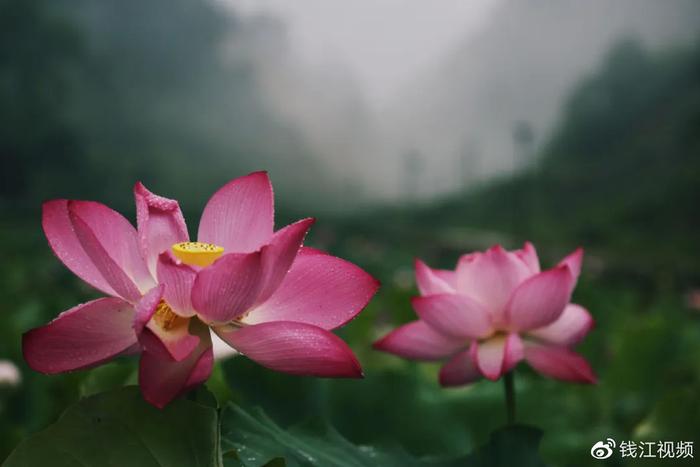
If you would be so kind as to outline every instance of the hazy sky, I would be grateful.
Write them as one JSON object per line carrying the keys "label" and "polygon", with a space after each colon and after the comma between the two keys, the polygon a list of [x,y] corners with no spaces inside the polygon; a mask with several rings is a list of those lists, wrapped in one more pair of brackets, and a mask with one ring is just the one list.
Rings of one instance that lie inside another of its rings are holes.
{"label": "hazy sky", "polygon": [[231,3],[242,13],[270,12],[282,17],[289,26],[292,43],[302,58],[315,66],[339,64],[349,68],[374,105],[380,107],[391,100],[402,86],[438,63],[453,46],[475,32],[485,21],[490,11],[501,0],[353,0],[221,0]]}

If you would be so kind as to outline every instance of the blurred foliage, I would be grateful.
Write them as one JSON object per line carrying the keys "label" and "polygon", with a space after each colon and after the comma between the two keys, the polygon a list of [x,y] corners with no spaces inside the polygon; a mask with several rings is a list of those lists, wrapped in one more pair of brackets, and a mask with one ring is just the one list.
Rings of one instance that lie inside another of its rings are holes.
{"label": "blurred foliage", "polygon": [[248,412],[231,403],[224,411],[222,417],[222,446],[224,462],[227,467],[272,467],[276,465],[291,467],[506,467],[516,465],[523,467],[541,467],[545,466],[536,451],[542,434],[537,429],[516,425],[503,428],[494,433],[488,442],[470,455],[448,460],[430,459],[418,459],[397,448],[390,450],[376,448],[372,446],[357,446],[350,443],[331,427],[318,422],[282,429],[260,409]]}
{"label": "blurred foliage", "polygon": [[[231,400],[249,414],[252,406],[261,406],[269,416],[266,427],[287,427],[318,416],[332,425],[347,442],[419,458],[434,456],[460,458],[487,442],[492,432],[505,424],[501,385],[488,382],[446,391],[437,386],[437,365],[412,363],[371,351],[369,344],[397,324],[415,319],[408,300],[415,292],[412,259],[419,256],[433,266],[453,267],[459,253],[497,243],[516,248],[525,238],[534,241],[546,267],[579,244],[586,247],[584,271],[573,299],[592,312],[598,325],[580,348],[600,375],[600,385],[583,387],[547,380],[520,365],[516,383],[519,421],[543,429],[543,459],[555,465],[601,465],[590,457],[589,449],[597,440],[696,440],[700,419],[700,312],[685,297],[700,286],[698,251],[700,177],[700,46],[652,53],[630,39],[619,44],[597,71],[578,85],[566,103],[559,126],[534,167],[431,206],[416,204],[375,210],[346,218],[323,215],[314,227],[309,243],[359,264],[380,279],[384,285],[369,307],[340,333],[359,354],[367,376],[363,381],[319,380],[274,374],[240,357],[218,364],[208,385],[222,403]],[[23,380],[18,387],[0,387],[0,460],[24,438],[56,421],[63,409],[80,398],[134,382],[136,361],[128,358],[94,370],[49,377],[30,371],[21,358],[21,333],[97,295],[63,268],[47,247],[38,223],[41,199],[52,197],[94,198],[132,214],[130,187],[139,177],[155,190],[180,199],[190,220],[212,191],[224,181],[253,169],[270,168],[281,203],[277,223],[299,216],[284,205],[284,177],[318,178],[320,168],[311,162],[296,132],[267,115],[254,85],[255,64],[244,56],[233,62],[221,61],[220,48],[250,40],[250,25],[224,18],[211,2],[150,0],[139,2],[59,0],[0,0],[0,149],[3,165],[0,184],[2,293],[6,316],[0,331],[0,355],[19,364]],[[615,456],[602,465],[632,465]]]}
{"label": "blurred foliage", "polygon": [[218,414],[215,407],[188,400],[179,400],[170,405],[167,410],[160,410],[144,402],[137,387],[127,387],[84,399],[67,410],[55,424],[22,442],[18,448],[3,465],[7,467],[37,467],[50,465],[56,467],[96,467],[113,466],[166,467],[217,466],[219,457],[218,434]]}
{"label": "blurred foliage", "polygon": [[[52,182],[59,186],[65,185],[68,174],[76,168],[81,155],[79,142],[63,109],[67,99],[70,76],[82,53],[82,43],[76,29],[60,19],[47,14],[42,5],[35,1],[12,0],[1,0],[0,5],[0,151],[2,155],[3,169],[0,173],[0,197],[13,199],[43,190],[42,183]],[[53,174],[53,180],[49,179],[48,174]],[[40,180],[39,173],[45,175]]]}
{"label": "blurred foliage", "polygon": [[512,466],[515,462],[524,467],[545,466],[536,452],[541,434],[537,429],[516,425],[497,431],[486,444],[467,457],[449,460],[417,459],[399,449],[387,451],[368,446],[355,446],[317,417],[315,423],[283,430],[259,408],[249,412],[231,403],[221,411],[212,394],[200,388],[162,410],[152,407],[142,399],[138,387],[129,386],[86,397],[67,409],[56,423],[23,441],[3,465],[10,467],[76,466],[97,467],[108,465],[150,467],[187,467],[195,465],[217,467],[271,467],[275,466],[300,467],[370,467],[378,465],[389,467],[461,467]]}

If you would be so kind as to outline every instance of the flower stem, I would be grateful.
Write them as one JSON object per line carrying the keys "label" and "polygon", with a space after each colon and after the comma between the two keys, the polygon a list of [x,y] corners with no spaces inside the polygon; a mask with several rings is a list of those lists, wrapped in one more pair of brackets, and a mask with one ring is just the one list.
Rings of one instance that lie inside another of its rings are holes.
{"label": "flower stem", "polygon": [[512,426],[515,422],[515,418],[516,406],[515,400],[514,377],[514,372],[515,371],[511,370],[504,375],[504,382],[505,398],[506,406],[507,424]]}

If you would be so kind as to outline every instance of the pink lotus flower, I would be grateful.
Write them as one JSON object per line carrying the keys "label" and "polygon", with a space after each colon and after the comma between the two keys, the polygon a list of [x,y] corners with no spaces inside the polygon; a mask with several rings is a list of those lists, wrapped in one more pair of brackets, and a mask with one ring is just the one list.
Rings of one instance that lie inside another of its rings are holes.
{"label": "pink lotus flower", "polygon": [[420,260],[416,260],[416,279],[421,296],[413,299],[412,304],[420,319],[399,327],[375,343],[375,348],[410,359],[429,361],[447,361],[441,369],[439,377],[441,386],[456,386],[471,383],[483,376],[495,381],[524,359],[540,374],[567,381],[594,383],[596,378],[587,362],[570,348],[583,339],[593,325],[593,319],[585,308],[569,302],[581,268],[583,252],[580,248],[562,260],[555,268],[541,272],[535,248],[528,241],[521,250],[509,252],[497,245],[491,249],[462,256],[455,271],[431,269]]}
{"label": "pink lotus flower", "polygon": [[145,400],[161,408],[183,392],[205,381],[211,372],[213,360],[210,330],[244,355],[266,367],[287,373],[328,377],[362,377],[361,368],[353,353],[342,340],[329,331],[353,319],[376,292],[378,283],[354,264],[301,245],[314,219],[304,219],[273,232],[273,192],[267,173],[259,172],[233,180],[216,192],[206,205],[200,221],[197,242],[190,242],[184,219],[177,201],[155,195],[138,182],[135,187],[138,231],[120,214],[101,204],[87,201],[52,200],[43,205],[43,229],[56,256],[81,279],[110,296],[79,305],[59,315],[53,322],[24,334],[23,351],[28,364],[37,371],[51,374],[92,367],[118,356],[140,353],[139,383]]}

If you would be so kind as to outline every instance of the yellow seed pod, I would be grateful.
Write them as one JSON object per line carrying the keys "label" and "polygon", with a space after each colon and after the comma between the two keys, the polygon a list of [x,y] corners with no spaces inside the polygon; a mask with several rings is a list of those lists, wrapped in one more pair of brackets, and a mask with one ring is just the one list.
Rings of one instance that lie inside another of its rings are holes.
{"label": "yellow seed pod", "polygon": [[200,242],[183,242],[172,245],[172,253],[185,264],[193,266],[205,267],[210,265],[223,254],[224,248],[220,246],[212,244]]}

